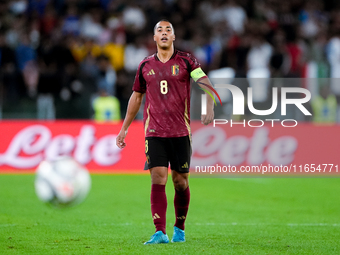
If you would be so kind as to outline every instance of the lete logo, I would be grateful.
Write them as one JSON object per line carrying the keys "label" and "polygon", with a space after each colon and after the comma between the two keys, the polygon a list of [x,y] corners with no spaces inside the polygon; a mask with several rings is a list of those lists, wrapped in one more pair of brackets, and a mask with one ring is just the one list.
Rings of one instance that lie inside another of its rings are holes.
{"label": "lete logo", "polygon": [[46,127],[42,125],[32,125],[23,129],[14,136],[6,151],[2,154],[0,154],[0,165],[6,165],[17,168],[35,168],[43,159],[52,160],[61,155],[70,155],[73,153],[75,159],[82,164],[88,164],[92,159],[99,165],[106,166],[116,164],[121,158],[120,152],[122,151],[115,145],[116,135],[106,135],[97,140],[95,137],[95,128],[90,125],[85,125],[81,128],[78,136],[74,137],[68,134],[63,134],[52,137],[51,131]]}
{"label": "lete logo", "polygon": [[273,165],[287,165],[293,162],[295,153],[298,146],[298,142],[294,136],[282,136],[273,140],[269,140],[269,129],[265,127],[255,129],[252,137],[249,138],[245,136],[237,135],[228,137],[225,131],[222,128],[204,127],[193,133],[192,160],[192,166],[209,166],[219,164],[236,166],[244,164],[253,165],[259,165],[265,162],[267,162]]}

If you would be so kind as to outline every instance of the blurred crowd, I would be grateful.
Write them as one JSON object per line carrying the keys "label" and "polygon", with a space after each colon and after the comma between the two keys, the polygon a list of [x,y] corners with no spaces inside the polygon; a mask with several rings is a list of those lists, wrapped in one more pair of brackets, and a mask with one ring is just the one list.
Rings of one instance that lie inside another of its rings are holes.
{"label": "blurred crowd", "polygon": [[[155,52],[156,48],[153,39],[153,27],[161,19],[166,18],[174,25],[176,37],[175,47],[180,50],[191,52],[200,62],[206,73],[227,68],[232,71],[232,77],[254,77],[258,74],[262,78],[334,78],[336,80],[314,85],[302,85],[313,91],[313,97],[320,97],[325,101],[315,105],[328,106],[327,97],[332,96],[332,107],[338,108],[340,88],[336,81],[340,76],[340,2],[336,0],[323,1],[319,0],[179,0],[9,0],[1,0],[0,5],[0,90],[2,111],[9,110],[24,99],[35,100],[37,109],[37,118],[44,119],[67,118],[90,118],[99,114],[95,113],[105,102],[109,101],[113,111],[118,111],[122,114],[112,114],[107,110],[103,110],[102,119],[108,118],[119,119],[124,116],[138,63],[145,57]],[[103,102],[98,103],[98,98],[106,98]],[[266,100],[271,97],[265,96],[262,101]],[[335,115],[340,113],[336,108]]]}

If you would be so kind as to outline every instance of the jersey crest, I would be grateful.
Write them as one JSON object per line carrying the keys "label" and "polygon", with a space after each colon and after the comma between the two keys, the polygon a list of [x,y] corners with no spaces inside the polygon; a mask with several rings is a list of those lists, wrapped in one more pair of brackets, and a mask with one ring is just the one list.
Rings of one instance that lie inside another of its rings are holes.
{"label": "jersey crest", "polygon": [[177,76],[179,73],[179,65],[176,64],[176,65],[171,66],[172,75],[175,76]]}

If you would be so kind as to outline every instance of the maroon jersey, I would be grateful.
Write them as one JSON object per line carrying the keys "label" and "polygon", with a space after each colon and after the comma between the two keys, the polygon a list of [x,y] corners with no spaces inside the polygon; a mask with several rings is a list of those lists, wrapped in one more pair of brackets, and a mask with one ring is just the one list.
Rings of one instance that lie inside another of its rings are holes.
{"label": "maroon jersey", "polygon": [[178,137],[185,136],[190,134],[190,73],[201,66],[196,59],[188,53],[175,50],[171,58],[165,63],[161,62],[155,54],[142,60],[138,68],[133,87],[133,91],[142,93],[146,93],[146,99],[143,118],[146,137]]}

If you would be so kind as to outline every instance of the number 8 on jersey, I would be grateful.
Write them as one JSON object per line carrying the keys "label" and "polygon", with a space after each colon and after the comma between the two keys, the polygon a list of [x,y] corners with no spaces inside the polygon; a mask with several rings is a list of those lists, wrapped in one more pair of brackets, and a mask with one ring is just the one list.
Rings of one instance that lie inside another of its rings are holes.
{"label": "number 8 on jersey", "polygon": [[165,95],[166,94],[168,93],[168,89],[167,82],[166,80],[162,80],[160,83],[160,89],[161,93]]}

